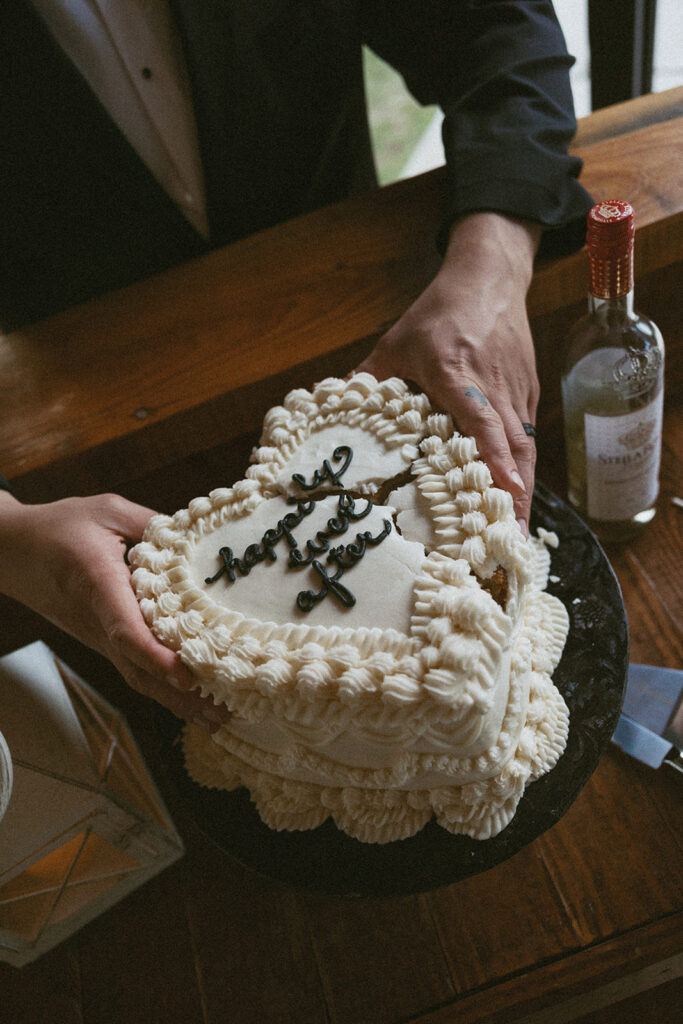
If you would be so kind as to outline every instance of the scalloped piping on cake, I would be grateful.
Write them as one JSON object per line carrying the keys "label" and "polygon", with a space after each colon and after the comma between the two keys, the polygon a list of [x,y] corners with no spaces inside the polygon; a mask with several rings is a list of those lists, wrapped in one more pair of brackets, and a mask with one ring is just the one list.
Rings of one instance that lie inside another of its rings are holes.
{"label": "scalloped piping on cake", "polygon": [[[545,592],[553,534],[525,542],[516,522],[510,495],[494,486],[473,440],[454,433],[450,417],[432,412],[428,399],[396,379],[380,382],[364,373],[347,380],[326,379],[311,392],[299,388],[266,415],[262,436],[244,480],[198,499],[172,517],[155,516],[131,556],[134,585],[146,620],[160,640],[178,652],[196,676],[201,693],[227,705],[233,716],[213,737],[190,725],[183,731],[187,770],[198,783],[227,790],[246,785],[263,820],[274,829],[310,829],[331,816],[339,828],[363,842],[387,842],[413,835],[433,816],[447,830],[485,840],[509,824],[526,784],[550,770],[566,747],[568,711],[551,678],[565,643],[569,619],[562,603]],[[357,604],[343,609],[333,593],[306,614],[291,603],[292,577],[305,578],[284,568],[291,539],[301,546],[331,511],[346,508],[359,517],[342,539],[350,571],[340,574]],[[243,552],[254,522],[272,546],[252,544],[253,569],[221,556],[235,580],[219,589],[203,582],[221,547]],[[308,481],[320,466],[321,494],[310,501],[291,477]],[[349,540],[368,526],[367,538],[380,538],[357,559]],[[408,471],[412,480],[370,508],[386,480],[404,480]],[[294,527],[267,535],[265,528],[294,507]],[[495,599],[488,583],[501,570],[505,580],[504,608]],[[336,448],[345,445],[354,452],[341,480],[334,477],[345,461]],[[381,571],[389,575],[383,592],[377,584]],[[287,494],[304,504],[286,505]],[[339,501],[340,490],[357,498]]]}

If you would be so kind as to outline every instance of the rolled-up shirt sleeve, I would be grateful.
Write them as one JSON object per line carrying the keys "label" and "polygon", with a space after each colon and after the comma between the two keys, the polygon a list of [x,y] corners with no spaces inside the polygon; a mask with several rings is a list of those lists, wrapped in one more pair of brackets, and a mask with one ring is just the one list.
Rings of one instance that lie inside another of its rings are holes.
{"label": "rolled-up shirt sleeve", "polygon": [[402,74],[409,90],[423,104],[438,104],[444,112],[443,137],[446,160],[442,245],[452,222],[469,211],[490,210],[541,223],[545,228],[543,248],[548,252],[569,251],[582,243],[585,232],[585,218],[592,200],[578,180],[582,163],[568,151],[576,126],[568,71],[573,63],[551,3],[546,0],[397,0],[366,4],[366,42]]}

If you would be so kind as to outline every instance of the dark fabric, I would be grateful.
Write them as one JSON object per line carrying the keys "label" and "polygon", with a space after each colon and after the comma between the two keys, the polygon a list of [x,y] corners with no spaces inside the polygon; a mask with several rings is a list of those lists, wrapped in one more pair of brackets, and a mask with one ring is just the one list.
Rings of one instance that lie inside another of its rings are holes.
{"label": "dark fabric", "polygon": [[[365,41],[399,70],[419,102],[440,102],[446,113],[444,134],[448,163],[442,238],[454,217],[471,210],[491,209],[543,222],[559,248],[580,243],[590,199],[575,180],[581,165],[565,152],[575,126],[567,75],[569,61],[550,3],[532,0],[171,0],[184,44],[193,91],[205,171],[212,246],[221,245],[376,184],[363,93],[361,44]],[[24,0],[0,5],[0,187],[4,205],[0,226],[0,326],[6,331],[199,254],[208,248],[148,172]]]}
{"label": "dark fabric", "polygon": [[419,6],[410,0],[378,0],[367,5],[367,42],[388,61],[401,69],[412,93],[423,103],[437,103],[445,112],[443,136],[447,167],[444,228],[465,211],[487,209],[536,221],[555,231],[545,233],[545,251],[570,249],[581,243],[585,233],[585,218],[592,201],[577,179],[582,163],[566,152],[576,129],[568,72],[574,60],[569,56],[551,3],[543,0],[464,0],[427,3],[432,18],[415,17]]}
{"label": "dark fabric", "polygon": [[24,0],[0,5],[0,182],[3,210],[0,220],[0,326],[6,330],[128,283],[204,251],[207,247],[159,186]]}
{"label": "dark fabric", "polygon": [[337,200],[376,184],[365,105],[360,34],[354,2],[332,3],[321,0],[259,0],[258,4],[249,0],[172,0],[184,44],[193,89],[214,244],[221,244]]}
{"label": "dark fabric", "polygon": [[0,476],[0,490],[4,490],[10,492],[12,489],[9,483],[1,473]]}

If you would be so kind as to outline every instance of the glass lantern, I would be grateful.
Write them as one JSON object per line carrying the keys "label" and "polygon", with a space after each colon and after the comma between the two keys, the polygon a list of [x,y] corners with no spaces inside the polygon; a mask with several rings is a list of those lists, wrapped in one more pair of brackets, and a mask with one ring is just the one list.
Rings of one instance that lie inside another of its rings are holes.
{"label": "glass lantern", "polygon": [[39,641],[0,659],[0,732],[5,739],[0,745],[0,959],[19,967],[30,962],[66,938],[183,855],[183,846],[126,723],[118,712],[53,654],[46,645]]}

